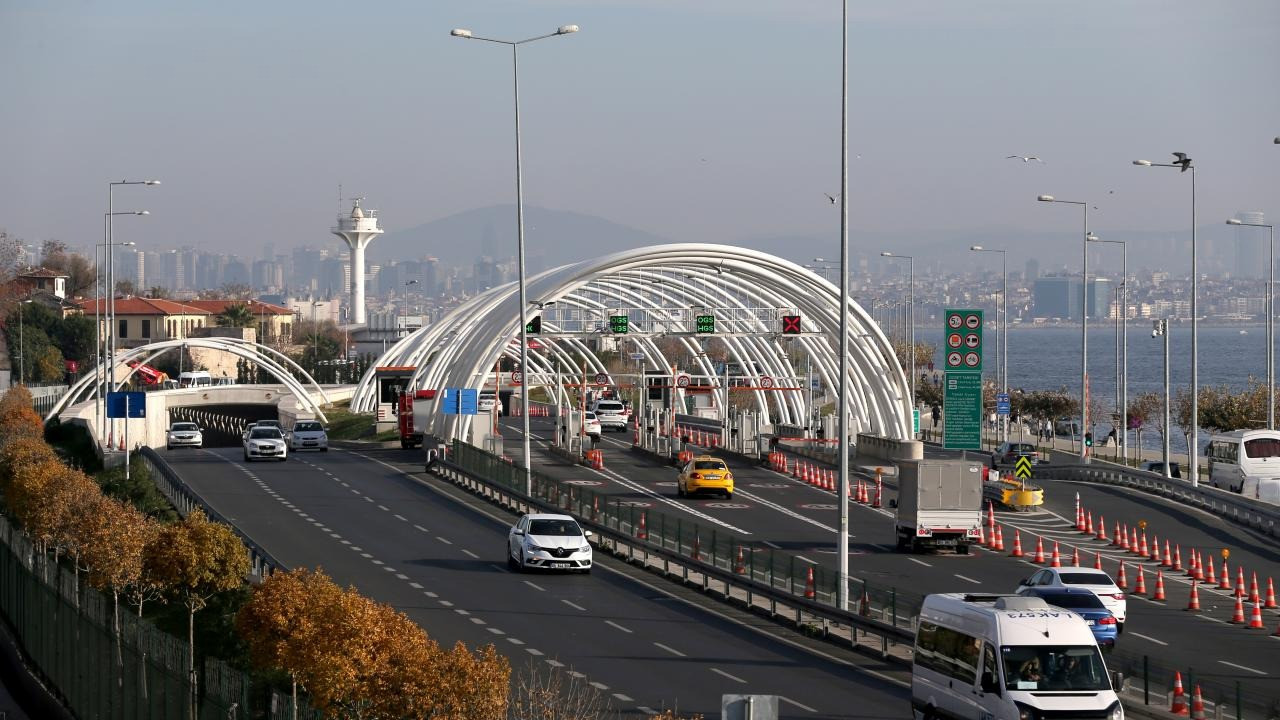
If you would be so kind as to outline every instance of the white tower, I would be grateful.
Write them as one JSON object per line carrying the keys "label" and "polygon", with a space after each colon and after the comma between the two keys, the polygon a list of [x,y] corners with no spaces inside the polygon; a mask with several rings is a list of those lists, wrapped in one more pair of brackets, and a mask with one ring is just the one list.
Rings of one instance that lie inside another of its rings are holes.
{"label": "white tower", "polygon": [[338,215],[338,226],[331,229],[332,233],[342,238],[350,246],[351,288],[352,319],[355,324],[366,324],[365,297],[365,269],[364,250],[383,230],[379,228],[375,210],[366,210],[361,208],[360,203],[363,198],[354,198],[353,208],[349,216]]}

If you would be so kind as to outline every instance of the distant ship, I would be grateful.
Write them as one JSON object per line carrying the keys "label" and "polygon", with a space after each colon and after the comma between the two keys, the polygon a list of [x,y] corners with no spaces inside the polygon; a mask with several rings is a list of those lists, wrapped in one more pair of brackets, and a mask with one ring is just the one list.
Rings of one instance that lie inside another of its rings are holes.
{"label": "distant ship", "polygon": [[1247,330],[1242,329],[1238,331],[1240,335],[1246,335],[1248,334]]}

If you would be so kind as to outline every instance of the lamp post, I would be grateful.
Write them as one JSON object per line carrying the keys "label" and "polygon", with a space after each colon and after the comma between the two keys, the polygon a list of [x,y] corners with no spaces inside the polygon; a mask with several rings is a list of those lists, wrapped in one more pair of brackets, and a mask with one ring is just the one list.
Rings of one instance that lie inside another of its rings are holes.
{"label": "lamp post", "polygon": [[[1264,227],[1268,229],[1270,237],[1269,276],[1267,287],[1266,303],[1267,323],[1267,351],[1266,355],[1268,391],[1267,427],[1271,430],[1275,430],[1275,401],[1274,346],[1274,315],[1275,256],[1274,233],[1274,224],[1248,223],[1233,218],[1226,221],[1230,225],[1253,227]],[[1280,144],[1280,137],[1276,140]]]}
{"label": "lamp post", "polygon": [[530,382],[527,352],[527,329],[525,316],[528,310],[526,295],[524,223],[521,164],[521,149],[518,76],[518,49],[520,45],[552,37],[574,33],[580,29],[577,25],[565,25],[558,28],[555,32],[517,41],[508,41],[476,36],[470,30],[458,28],[451,31],[452,36],[467,39],[479,40],[509,46],[512,51],[514,112],[515,124],[515,159],[519,288],[518,297],[519,308],[518,317],[520,341],[520,360],[522,376],[521,406],[522,410],[522,445],[526,492],[531,492],[531,465],[529,403],[529,391]]}
{"label": "lamp post", "polygon": [[916,407],[916,368],[915,359],[916,353],[915,330],[914,281],[914,257],[883,251],[880,256],[890,258],[908,259],[909,275],[908,310],[909,316],[909,337],[911,403],[913,411]]}
{"label": "lamp post", "polygon": [[[1007,360],[1008,342],[1009,338],[1007,298],[1007,251],[1003,249],[986,248],[978,245],[970,246],[970,251],[998,253],[1001,255],[1002,270],[1001,303],[1003,307],[1001,311],[1004,321],[1002,336],[1003,340],[1003,350],[998,345],[997,349],[1000,353],[1000,358],[997,363],[1003,394],[1008,395],[1009,389]],[[1009,441],[1009,424],[1006,418],[1002,420],[1003,430],[1003,441]]]}
{"label": "lamp post", "polygon": [[[104,379],[108,391],[113,392],[117,390],[114,359],[116,348],[114,256],[115,245],[126,246],[136,245],[132,241],[118,244],[114,242],[113,219],[115,215],[131,215],[144,216],[149,215],[149,211],[114,211],[112,194],[113,186],[124,184],[159,185],[159,180],[123,181],[109,183],[109,209],[104,215],[106,230],[106,237],[104,245],[104,258],[106,266],[106,306],[104,310],[105,318],[105,333],[102,338],[102,363],[99,367],[105,367],[108,374]],[[98,394],[104,404],[102,414],[105,415],[105,399],[100,391]]]}
{"label": "lamp post", "polygon": [[1184,153],[1173,153],[1176,160],[1172,163],[1155,163],[1145,160],[1134,160],[1133,164],[1137,166],[1179,168],[1181,173],[1191,169],[1191,294],[1190,306],[1192,335],[1191,340],[1191,378],[1190,438],[1188,452],[1189,475],[1192,487],[1198,487],[1198,300],[1198,284],[1195,169],[1191,158]]}
{"label": "lamp post", "polygon": [[1122,280],[1120,290],[1121,295],[1120,330],[1122,337],[1120,356],[1121,373],[1118,394],[1120,404],[1121,428],[1120,439],[1122,457],[1127,464],[1128,450],[1127,377],[1127,292],[1128,286],[1127,263],[1127,246],[1126,241],[1103,239],[1090,235],[1087,240],[1091,242],[1119,244],[1122,249]]}
{"label": "lamp post", "polygon": [[1163,337],[1164,361],[1163,365],[1164,377],[1164,393],[1162,442],[1164,473],[1166,478],[1171,477],[1170,460],[1170,388],[1168,319],[1153,320],[1152,338]]}
{"label": "lamp post", "polygon": [[850,472],[848,427],[849,395],[849,341],[848,336],[850,324],[849,299],[848,165],[848,0],[842,0],[841,42],[841,100],[840,161],[841,169],[840,192],[840,291],[838,417],[838,441],[839,463],[838,468],[839,526],[837,551],[839,572],[837,592],[837,606],[842,610],[848,610],[848,587],[849,569],[848,552],[849,510],[848,505]]}
{"label": "lamp post", "polygon": [[1089,288],[1088,283],[1088,241],[1089,237],[1088,224],[1088,203],[1084,201],[1060,200],[1051,195],[1040,195],[1037,199],[1042,202],[1054,202],[1081,206],[1083,211],[1082,274],[1082,297],[1081,301],[1082,313],[1081,408],[1081,435],[1080,456],[1081,462],[1087,463],[1089,459],[1087,447],[1084,441],[1084,434],[1089,432],[1087,352],[1087,319]]}

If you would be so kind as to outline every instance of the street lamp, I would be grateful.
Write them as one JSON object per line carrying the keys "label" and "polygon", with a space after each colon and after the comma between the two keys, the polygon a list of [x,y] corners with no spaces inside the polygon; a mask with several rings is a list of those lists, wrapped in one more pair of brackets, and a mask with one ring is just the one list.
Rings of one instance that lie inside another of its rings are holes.
{"label": "street lamp", "polygon": [[909,297],[908,301],[910,345],[911,405],[914,411],[916,407],[916,366],[915,362],[916,356],[914,289],[914,257],[884,251],[880,253],[882,257],[908,259],[909,275]]}
{"label": "street lamp", "polygon": [[850,326],[849,293],[848,152],[848,0],[842,0],[841,42],[841,85],[840,176],[840,322],[838,406],[838,476],[839,517],[837,551],[839,573],[837,593],[837,607],[842,610],[848,610],[849,555],[848,551],[849,505],[845,500],[850,494],[850,471],[848,427],[849,399],[849,330]]}
{"label": "street lamp", "polygon": [[1121,377],[1119,387],[1121,426],[1120,440],[1122,457],[1126,463],[1128,459],[1127,446],[1128,428],[1127,399],[1127,292],[1128,286],[1127,263],[1127,246],[1126,241],[1103,239],[1091,235],[1086,239],[1091,242],[1118,244],[1122,249],[1122,269],[1120,326],[1122,336],[1121,359]]}
{"label": "street lamp", "polygon": [[1081,461],[1087,463],[1089,458],[1083,435],[1089,431],[1087,352],[1087,319],[1089,288],[1088,283],[1088,239],[1090,235],[1088,228],[1088,203],[1084,201],[1060,200],[1051,195],[1039,195],[1037,200],[1043,202],[1071,204],[1080,206],[1083,211],[1083,228],[1084,240],[1082,244],[1083,251],[1082,276],[1082,343],[1081,406],[1081,436],[1080,455]]}
{"label": "street lamp", "polygon": [[1171,477],[1170,460],[1170,398],[1169,343],[1168,319],[1153,320],[1152,338],[1163,337],[1164,361],[1163,365],[1164,375],[1164,392],[1162,441],[1164,473],[1166,478]]}
{"label": "street lamp", "polygon": [[508,41],[476,36],[470,30],[458,28],[451,31],[451,35],[458,38],[478,40],[510,46],[512,51],[513,73],[513,87],[515,130],[515,159],[519,288],[518,297],[518,318],[520,342],[520,363],[523,376],[521,393],[523,462],[525,475],[525,492],[532,493],[529,407],[529,390],[530,382],[527,349],[528,341],[525,314],[529,308],[526,299],[525,251],[521,159],[521,146],[518,77],[518,46],[543,39],[574,33],[580,29],[577,25],[565,25],[558,28],[555,32],[517,41]]}
{"label": "street lamp", "polygon": [[19,350],[20,376],[19,385],[25,385],[25,356],[24,329],[23,330],[24,320],[23,305],[31,303],[32,299],[18,301],[19,327],[20,327]]}
{"label": "street lamp", "polygon": [[[1009,338],[1007,296],[1007,251],[1003,249],[986,248],[978,245],[970,246],[970,251],[998,253],[1001,255],[1002,269],[1002,288],[1001,292],[1004,322],[1002,334],[1003,340],[1003,350],[998,345],[997,349],[1000,353],[1000,358],[997,364],[999,377],[1002,378],[1001,382],[1004,393],[1007,397],[1009,390],[1007,356]],[[1009,437],[1009,426],[1007,422],[1002,421],[1004,428],[1004,435],[1003,440],[1008,441]],[[999,322],[996,326],[999,330]]]}
{"label": "street lamp", "polygon": [[1175,161],[1171,163],[1156,163],[1146,160],[1134,160],[1133,164],[1137,166],[1179,168],[1181,173],[1191,169],[1191,291],[1190,309],[1192,334],[1191,341],[1191,378],[1190,438],[1188,452],[1190,478],[1192,487],[1198,487],[1198,306],[1198,284],[1195,170],[1190,157],[1180,152],[1174,152]]}
{"label": "street lamp", "polygon": [[[1274,233],[1274,224],[1249,223],[1233,218],[1226,221],[1230,225],[1254,227],[1264,227],[1269,230],[1270,238],[1269,280],[1267,286],[1266,310],[1267,314],[1267,351],[1266,355],[1268,386],[1268,400],[1267,427],[1271,430],[1275,430],[1275,409],[1274,338],[1274,314],[1275,256]],[[1276,142],[1280,145],[1280,137]]]}
{"label": "street lamp", "polygon": [[[117,390],[114,359],[116,350],[115,313],[114,247],[118,244],[114,242],[113,219],[115,215],[131,215],[142,216],[149,215],[149,211],[113,211],[113,190],[115,185],[160,185],[160,180],[145,180],[143,181],[127,181],[109,182],[109,191],[108,210],[104,216],[106,228],[106,237],[104,250],[107,269],[106,286],[107,292],[105,314],[105,335],[102,339],[102,353],[108,375],[105,379],[107,390],[112,392]],[[98,393],[104,404],[102,415],[105,415],[105,397]],[[126,245],[135,245],[130,242]]]}

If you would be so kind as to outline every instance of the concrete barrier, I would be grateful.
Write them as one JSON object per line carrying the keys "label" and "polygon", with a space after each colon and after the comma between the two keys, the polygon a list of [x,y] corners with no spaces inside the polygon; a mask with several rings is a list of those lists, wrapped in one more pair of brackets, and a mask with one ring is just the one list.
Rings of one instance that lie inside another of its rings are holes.
{"label": "concrete barrier", "polygon": [[923,443],[917,440],[899,440],[866,434],[858,434],[856,442],[856,454],[861,459],[869,459],[893,462],[908,460],[923,460]]}

